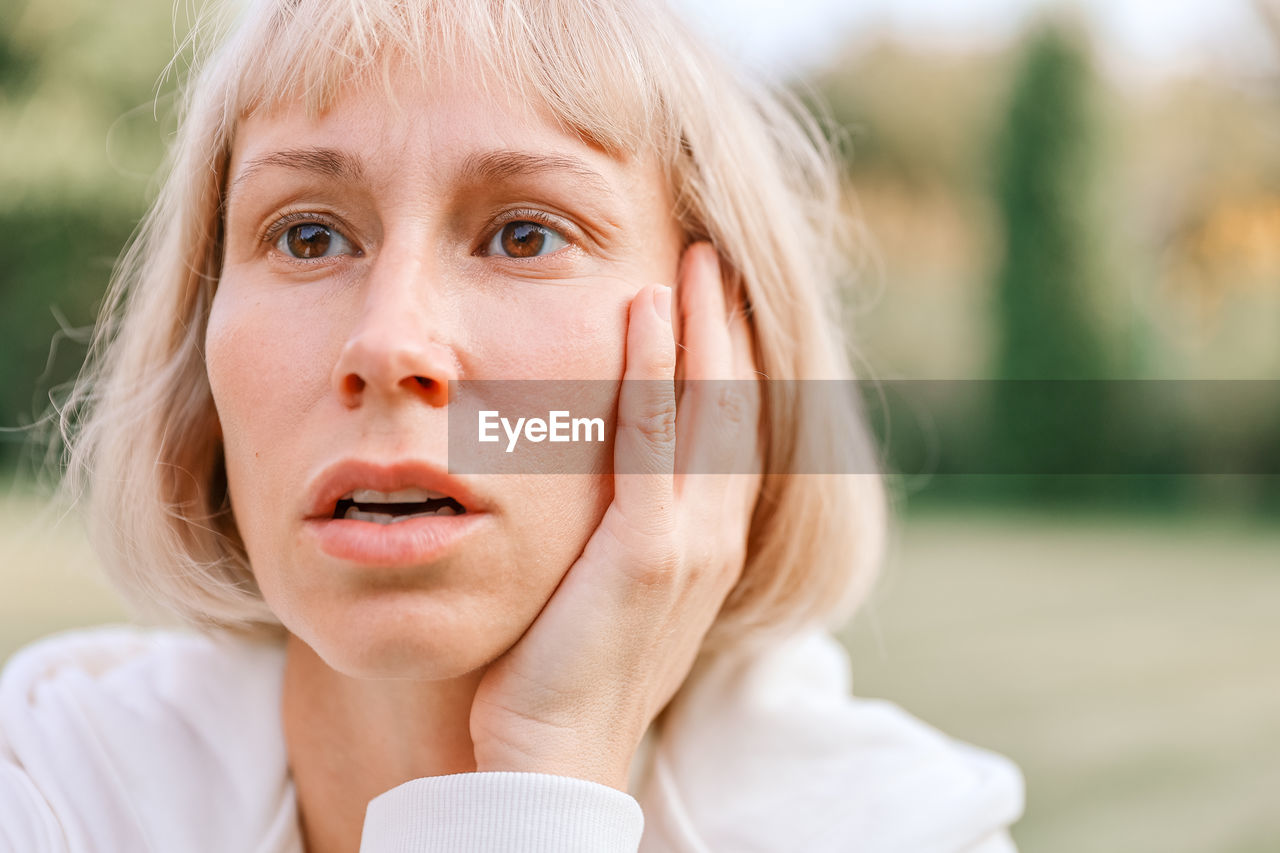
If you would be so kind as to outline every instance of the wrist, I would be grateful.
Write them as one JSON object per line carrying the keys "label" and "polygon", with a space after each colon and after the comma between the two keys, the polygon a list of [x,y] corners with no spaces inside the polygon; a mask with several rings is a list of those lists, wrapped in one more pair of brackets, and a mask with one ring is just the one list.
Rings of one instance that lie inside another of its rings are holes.
{"label": "wrist", "polygon": [[478,748],[476,754],[476,772],[503,772],[536,773],[574,778],[592,782],[626,792],[630,762],[601,756],[597,754],[585,754],[569,760],[529,754],[518,751],[501,750],[491,753]]}

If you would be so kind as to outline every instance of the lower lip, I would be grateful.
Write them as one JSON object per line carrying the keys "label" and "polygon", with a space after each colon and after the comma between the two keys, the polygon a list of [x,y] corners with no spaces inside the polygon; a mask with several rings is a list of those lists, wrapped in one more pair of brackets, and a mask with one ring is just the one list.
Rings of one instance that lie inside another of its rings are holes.
{"label": "lower lip", "polygon": [[425,564],[439,559],[479,525],[482,513],[466,513],[452,516],[426,516],[388,524],[348,519],[307,519],[305,529],[315,540],[320,550],[332,557],[370,567],[402,567]]}

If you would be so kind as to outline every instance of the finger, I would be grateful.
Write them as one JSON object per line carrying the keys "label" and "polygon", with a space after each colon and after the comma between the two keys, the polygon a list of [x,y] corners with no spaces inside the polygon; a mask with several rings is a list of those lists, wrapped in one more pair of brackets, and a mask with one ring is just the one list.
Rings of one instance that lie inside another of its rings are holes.
{"label": "finger", "polygon": [[709,449],[704,464],[718,476],[697,476],[691,478],[691,501],[716,510],[714,517],[705,522],[744,541],[760,490],[764,451],[760,430],[763,384],[757,372],[749,323],[741,311],[730,320],[731,361],[734,380],[709,380],[696,384],[704,389],[702,404],[710,410],[703,417],[703,426],[720,437],[707,443]]}
{"label": "finger", "polygon": [[706,241],[691,244],[682,255],[677,291],[680,303],[684,380],[680,389],[679,414],[677,429],[676,492],[682,496],[689,484],[686,474],[703,475],[715,470],[710,461],[713,441],[724,438],[710,422],[714,417],[714,410],[706,401],[719,390],[708,387],[714,380],[730,378],[731,342],[728,329],[723,285],[718,254]]}
{"label": "finger", "polygon": [[708,242],[697,242],[688,247],[682,258],[677,289],[681,308],[681,342],[684,354],[684,376],[686,380],[730,379],[731,347],[724,290],[718,254]]}
{"label": "finger", "polygon": [[673,502],[672,474],[674,469],[676,438],[676,406],[674,392],[675,345],[671,321],[671,288],[661,285],[653,285],[641,290],[632,301],[629,312],[624,375],[618,402],[617,431],[614,450],[614,507],[628,525],[641,532],[660,533],[669,529]]}
{"label": "finger", "polygon": [[744,312],[739,311],[730,322],[730,336],[732,344],[735,385],[747,395],[746,405],[748,410],[745,421],[751,428],[741,430],[743,440],[731,443],[727,450],[733,454],[732,458],[723,461],[724,469],[734,473],[726,487],[727,495],[724,504],[726,526],[735,525],[732,529],[741,529],[745,538],[757,502],[762,481],[764,446],[759,427],[763,403],[764,381],[758,371],[750,327]]}
{"label": "finger", "polygon": [[[755,357],[753,338],[745,312],[739,311],[730,321],[729,330],[731,343],[734,386],[744,395],[747,412],[743,422],[751,426],[753,437],[759,439],[759,427],[764,389],[762,385],[763,378],[759,371]],[[734,460],[726,469],[733,472],[760,473],[762,469],[763,446],[759,440],[735,443],[732,449],[735,453]]]}
{"label": "finger", "polygon": [[684,316],[685,370],[686,382],[681,394],[677,447],[677,492],[682,498],[691,491],[696,514],[705,515],[724,505],[729,485],[710,475],[757,471],[755,463],[760,404],[749,327],[740,306],[730,319],[718,255],[708,243],[696,243],[687,250],[681,266],[680,295]]}

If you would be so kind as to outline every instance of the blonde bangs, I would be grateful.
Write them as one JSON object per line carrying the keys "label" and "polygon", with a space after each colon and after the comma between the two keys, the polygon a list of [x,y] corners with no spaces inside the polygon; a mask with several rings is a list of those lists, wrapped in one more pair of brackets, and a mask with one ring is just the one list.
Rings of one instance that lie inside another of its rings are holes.
{"label": "blonde bangs", "polygon": [[381,85],[393,109],[405,107],[391,83],[393,71],[406,68],[417,73],[424,85],[457,68],[474,69],[487,93],[506,98],[517,108],[543,107],[562,127],[620,159],[645,154],[670,163],[679,149],[679,131],[662,93],[669,82],[664,56],[673,48],[643,24],[641,11],[626,4],[587,3],[551,0],[527,9],[525,4],[472,0],[286,0],[249,0],[216,62],[229,126],[240,116],[300,100],[311,114],[323,113],[345,87]]}

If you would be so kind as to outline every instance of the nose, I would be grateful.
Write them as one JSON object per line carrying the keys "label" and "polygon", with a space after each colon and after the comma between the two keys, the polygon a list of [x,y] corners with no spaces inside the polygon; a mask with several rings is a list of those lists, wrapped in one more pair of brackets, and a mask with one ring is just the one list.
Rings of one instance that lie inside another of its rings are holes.
{"label": "nose", "polygon": [[448,404],[448,381],[458,379],[457,363],[453,349],[440,341],[444,311],[431,311],[430,274],[420,261],[409,259],[399,262],[384,256],[359,286],[362,299],[360,316],[345,342],[334,367],[332,379],[334,389],[342,403],[349,408],[358,408],[376,398],[380,401],[416,400],[437,408]]}

